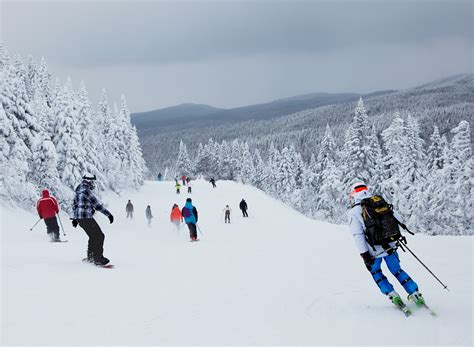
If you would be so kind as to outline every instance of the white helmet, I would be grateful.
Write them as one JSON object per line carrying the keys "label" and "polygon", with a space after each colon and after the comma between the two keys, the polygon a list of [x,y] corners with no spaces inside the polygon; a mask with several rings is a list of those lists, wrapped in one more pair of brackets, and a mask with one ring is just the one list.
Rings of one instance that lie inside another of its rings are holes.
{"label": "white helmet", "polygon": [[349,193],[349,199],[352,205],[354,202],[356,194],[361,193],[359,192],[364,192],[363,195],[367,194],[368,188],[366,184],[362,181],[359,180],[352,184]]}

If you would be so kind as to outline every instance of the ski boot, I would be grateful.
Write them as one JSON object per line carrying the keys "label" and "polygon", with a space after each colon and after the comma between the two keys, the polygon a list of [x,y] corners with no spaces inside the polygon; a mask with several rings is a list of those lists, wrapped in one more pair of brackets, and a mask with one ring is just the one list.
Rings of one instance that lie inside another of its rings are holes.
{"label": "ski boot", "polygon": [[102,256],[101,258],[97,259],[94,260],[94,264],[99,266],[103,266],[108,264],[110,261],[110,260]]}
{"label": "ski boot", "polygon": [[417,307],[421,307],[426,305],[425,302],[424,298],[423,298],[421,293],[418,290],[411,294],[407,296],[408,300],[414,303]]}

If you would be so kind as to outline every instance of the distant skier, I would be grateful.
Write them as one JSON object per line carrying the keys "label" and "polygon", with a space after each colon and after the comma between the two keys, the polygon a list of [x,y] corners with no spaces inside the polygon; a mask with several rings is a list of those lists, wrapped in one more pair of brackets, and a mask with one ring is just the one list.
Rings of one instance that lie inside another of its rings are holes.
{"label": "distant skier", "polygon": [[40,218],[44,220],[47,230],[51,242],[60,242],[60,231],[56,216],[59,212],[59,207],[57,201],[54,197],[50,195],[48,190],[44,189],[42,192],[42,196],[37,202],[37,211]]}
{"label": "distant skier", "polygon": [[146,216],[147,222],[148,227],[151,227],[151,221],[153,217],[151,209],[151,207],[152,206],[148,205],[145,212]]}
{"label": "distant skier", "polygon": [[192,193],[192,184],[191,180],[188,180],[187,183],[187,193]]}
{"label": "distant skier", "polygon": [[[387,295],[394,304],[400,307],[404,306],[402,299],[382,272],[381,267],[382,260],[384,260],[387,266],[390,271],[405,289],[408,294],[408,299],[414,302],[418,306],[424,306],[424,299],[418,289],[418,285],[400,266],[399,256],[396,250],[396,242],[387,242],[382,245],[376,244],[369,244],[366,223],[364,220],[371,217],[367,215],[367,204],[374,203],[379,203],[379,208],[390,209],[390,206],[384,207],[380,204],[386,203],[380,196],[372,196],[364,182],[357,182],[352,186],[350,191],[351,209],[349,212],[349,221],[350,231],[355,241],[360,254],[366,266],[380,290],[383,294]],[[380,225],[381,229],[396,228],[393,233],[399,233],[399,225],[403,227],[400,216],[395,212],[383,214]],[[376,223],[375,227],[380,226]],[[372,228],[369,230],[376,230]]]}
{"label": "distant skier", "polygon": [[183,207],[181,212],[186,224],[187,224],[190,234],[191,241],[197,241],[197,229],[196,224],[198,220],[198,214],[197,210],[192,204],[192,199],[187,197],[185,206]]}
{"label": "distant skier", "polygon": [[228,206],[230,205],[226,205],[226,206],[223,211],[224,213],[225,223],[230,223],[230,219],[231,211],[232,211],[230,207]]}
{"label": "distant skier", "polygon": [[216,182],[214,178],[211,178],[209,181],[209,183],[211,183],[214,189],[215,187],[216,189]]}
{"label": "distant skier", "polygon": [[126,206],[126,218],[130,218],[133,219],[134,206],[133,205],[131,202],[131,200],[128,200],[128,202]]}
{"label": "distant skier", "polygon": [[157,176],[157,180],[160,181],[162,180],[162,175],[160,171]]}
{"label": "distant skier", "polygon": [[176,194],[180,194],[180,190],[181,186],[179,182],[176,182],[175,186],[176,190]]}
{"label": "distant skier", "polygon": [[191,179],[188,175],[186,178],[186,183],[188,183],[192,180]]}
{"label": "distant skier", "polygon": [[171,211],[170,216],[170,221],[176,226],[176,230],[179,231],[181,223],[183,222],[183,219],[181,211],[178,205],[176,204],[174,204]]}
{"label": "distant skier", "polygon": [[186,179],[187,179],[186,175],[182,175],[181,178],[183,187],[184,186],[186,185]]}
{"label": "distant skier", "polygon": [[77,186],[75,190],[75,197],[73,203],[73,218],[72,223],[73,227],[77,227],[78,224],[84,229],[89,238],[88,244],[87,257],[82,261],[87,261],[99,265],[106,265],[111,261],[103,256],[103,247],[105,236],[97,223],[93,217],[95,211],[99,211],[108,217],[111,224],[112,224],[114,220],[113,216],[94,195],[92,191],[95,187],[96,175],[85,174],[83,177],[82,183]]}
{"label": "distant skier", "polygon": [[245,200],[243,199],[242,199],[239,205],[240,210],[241,209],[243,216],[244,217],[248,217],[248,213],[247,212],[248,206]]}
{"label": "distant skier", "polygon": [[175,179],[175,183],[178,183],[178,176],[175,176],[174,181]]}

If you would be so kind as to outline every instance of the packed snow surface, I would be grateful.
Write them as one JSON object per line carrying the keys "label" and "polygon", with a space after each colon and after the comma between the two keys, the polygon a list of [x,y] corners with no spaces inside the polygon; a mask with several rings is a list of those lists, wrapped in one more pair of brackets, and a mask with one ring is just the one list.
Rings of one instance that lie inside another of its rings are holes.
{"label": "packed snow surface", "polygon": [[[402,266],[417,282],[428,303],[440,315],[435,319],[424,311],[417,310],[407,319],[379,291],[358,254],[353,240],[346,227],[311,220],[251,187],[231,182],[219,182],[214,190],[208,182],[198,181],[193,186],[194,193],[176,195],[173,182],[147,182],[140,190],[119,196],[110,194],[102,198],[116,219],[112,226],[100,212],[95,217],[106,235],[104,255],[115,265],[115,269],[102,269],[80,262],[86,254],[87,236],[81,228],[73,229],[66,215],[60,214],[69,243],[49,243],[43,222],[39,223],[33,231],[29,230],[37,219],[36,214],[2,207],[1,277],[1,345],[143,344],[277,344],[472,345],[472,237],[448,237],[408,236],[410,246],[419,256],[448,286],[450,291],[445,291],[411,255],[400,252]],[[192,197],[199,214],[200,242],[190,243],[186,225],[178,233],[168,221],[173,202],[183,206],[187,196]],[[132,220],[125,219],[125,204],[129,198],[135,206],[135,214]],[[243,197],[249,205],[249,218],[243,219],[237,205]],[[224,224],[222,211],[227,203],[233,210],[231,224]],[[151,229],[146,226],[145,209],[150,204],[154,217]],[[400,294],[406,294],[387,269],[382,267]]]}

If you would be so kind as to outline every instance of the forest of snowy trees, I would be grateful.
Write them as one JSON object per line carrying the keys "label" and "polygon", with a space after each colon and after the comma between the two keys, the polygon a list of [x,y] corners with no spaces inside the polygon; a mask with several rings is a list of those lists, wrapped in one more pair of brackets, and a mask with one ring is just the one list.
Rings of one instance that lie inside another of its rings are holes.
{"label": "forest of snowy trees", "polygon": [[346,211],[349,206],[348,189],[355,180],[364,180],[370,187],[372,192],[382,194],[399,211],[413,231],[434,234],[446,234],[461,235],[472,234],[473,200],[472,156],[469,122],[461,121],[451,132],[451,142],[445,135],[441,136],[435,125],[428,144],[420,136],[419,121],[409,114],[405,117],[395,113],[391,124],[378,136],[374,125],[370,123],[362,98],[355,109],[353,118],[342,145],[338,147],[328,124],[317,153],[312,153],[308,162],[292,145],[279,148],[273,144],[264,156],[258,149],[251,150],[246,142],[235,140],[230,143],[223,141],[219,143],[210,139],[206,144],[200,144],[195,158],[190,158],[185,144],[181,141],[174,171],[178,174],[182,174],[240,181],[257,187],[288,204],[304,214],[314,218],[339,223],[346,222]]}
{"label": "forest of snowy trees", "polygon": [[130,115],[125,98],[122,94],[120,105],[115,104],[110,108],[105,89],[97,109],[92,106],[83,82],[76,91],[69,78],[62,87],[57,79],[54,84],[44,58],[38,63],[30,56],[26,65],[22,61],[20,56],[15,56],[12,60],[6,49],[0,44],[0,199],[24,207],[29,207],[37,200],[41,189],[49,189],[58,199],[63,208],[68,209],[72,203],[73,191],[85,173],[97,175],[97,186],[100,191],[111,190],[117,192],[130,188],[137,188],[142,185],[146,169],[135,127],[130,124]]}

